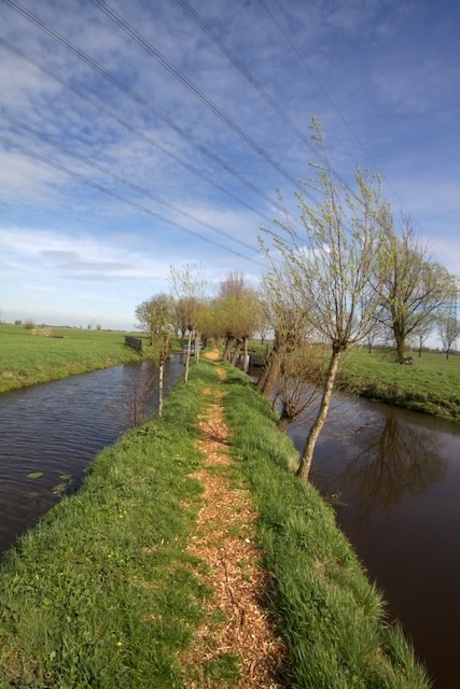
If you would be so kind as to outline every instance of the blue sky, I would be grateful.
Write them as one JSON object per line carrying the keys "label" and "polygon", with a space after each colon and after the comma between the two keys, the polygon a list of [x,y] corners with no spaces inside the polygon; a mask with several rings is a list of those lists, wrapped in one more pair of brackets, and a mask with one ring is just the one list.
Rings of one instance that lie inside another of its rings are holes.
{"label": "blue sky", "polygon": [[409,213],[438,260],[454,274],[460,276],[460,41],[460,5],[454,0],[231,0],[131,0],[129,4],[115,0],[0,0],[0,307],[2,320],[31,319],[38,323],[132,329],[136,305],[157,292],[169,289],[170,265],[199,264],[213,286],[233,270],[256,282],[262,261],[257,244],[261,226],[280,216],[275,190],[280,189],[288,209],[295,210],[295,180],[309,178],[312,155],[308,126],[314,114],[324,127],[333,164],[345,179],[351,179],[356,165],[380,171],[394,214]]}

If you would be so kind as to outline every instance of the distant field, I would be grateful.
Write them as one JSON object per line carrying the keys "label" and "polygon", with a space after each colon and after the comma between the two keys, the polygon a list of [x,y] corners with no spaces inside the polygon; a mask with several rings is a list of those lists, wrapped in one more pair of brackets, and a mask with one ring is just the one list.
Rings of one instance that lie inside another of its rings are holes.
{"label": "distant field", "polygon": [[376,350],[369,354],[366,350],[358,350],[348,354],[342,367],[341,376],[346,387],[357,394],[400,406],[460,422],[460,356],[451,355],[446,361],[445,354],[437,353],[423,353],[421,357],[412,353],[416,365],[400,365],[392,362],[391,355]]}
{"label": "distant field", "polygon": [[108,367],[112,365],[139,360],[139,354],[124,345],[125,333],[65,328],[44,329],[36,331],[28,330],[21,326],[0,324],[0,392],[51,380],[59,379],[71,375]]}

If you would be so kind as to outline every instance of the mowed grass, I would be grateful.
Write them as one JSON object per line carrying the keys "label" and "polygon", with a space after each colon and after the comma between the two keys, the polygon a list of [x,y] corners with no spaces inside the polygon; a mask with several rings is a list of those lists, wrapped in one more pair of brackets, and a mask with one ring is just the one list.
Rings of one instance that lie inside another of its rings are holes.
{"label": "mowed grass", "polygon": [[[199,509],[202,487],[193,474],[203,461],[196,447],[196,419],[207,407],[205,389],[219,387],[227,393],[224,401],[237,479],[249,487],[258,515],[258,543],[262,560],[268,572],[266,589],[260,592],[287,646],[285,686],[296,689],[427,689],[428,683],[400,631],[385,624],[383,598],[369,582],[345,536],[337,529],[332,509],[324,503],[312,486],[300,484],[291,471],[296,454],[289,439],[276,428],[276,418],[268,402],[261,397],[246,376],[227,365],[228,381],[219,382],[214,364],[204,361],[192,367],[189,385],[178,383],[168,395],[162,420],[154,418],[102,452],[93,463],[80,493],[64,499],[9,552],[0,570],[0,688],[111,689],[182,689],[198,670],[185,663],[183,654],[205,614],[210,589],[202,583],[203,563],[186,552],[186,546]],[[232,668],[210,667],[210,675],[222,689],[238,686],[238,658],[230,653]]]}
{"label": "mowed grass", "polygon": [[195,417],[204,405],[201,391],[207,379],[204,375],[201,380],[190,384],[185,392],[179,384],[168,399],[163,420],[154,419],[126,435],[114,446],[103,451],[92,464],[82,490],[53,508],[36,528],[24,535],[7,555],[0,569],[0,687],[74,689],[171,688],[182,686],[183,680],[179,658],[202,614],[202,604],[209,592],[195,572],[198,562],[184,551],[190,526],[194,522],[201,485],[190,475],[201,463],[196,447]]}
{"label": "mowed grass", "polygon": [[238,371],[229,371],[230,389],[225,401],[226,417],[233,435],[232,452],[248,481],[259,516],[258,522],[259,544],[271,584],[264,596],[288,649],[288,686],[293,689],[426,689],[429,685],[425,672],[418,663],[411,648],[398,627],[388,625],[385,616],[385,604],[381,594],[366,577],[362,567],[344,534],[337,528],[333,509],[324,502],[311,484],[303,484],[294,475],[292,469],[297,463],[297,456],[288,438],[275,427],[276,418],[268,403],[257,394]]}
{"label": "mowed grass", "polygon": [[455,421],[460,421],[460,356],[451,355],[448,360],[443,353],[422,353],[420,359],[416,353],[411,353],[416,365],[402,365],[393,363],[391,354],[375,350],[370,353],[364,349],[349,352],[344,361],[341,371],[341,377],[344,387],[354,393],[399,406]]}
{"label": "mowed grass", "polygon": [[0,392],[61,378],[71,375],[108,367],[112,365],[139,360],[139,354],[124,345],[125,333],[67,328],[52,328],[52,337],[32,333],[32,331],[19,326],[0,324]]}

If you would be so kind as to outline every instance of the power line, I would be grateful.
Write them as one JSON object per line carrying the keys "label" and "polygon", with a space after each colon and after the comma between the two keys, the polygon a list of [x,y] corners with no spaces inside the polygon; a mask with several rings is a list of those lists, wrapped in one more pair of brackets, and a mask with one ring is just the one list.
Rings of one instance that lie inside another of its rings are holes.
{"label": "power line", "polygon": [[0,117],[17,127],[22,129],[73,157],[118,182],[150,198],[156,202],[210,230],[217,233],[226,238],[253,252],[258,252],[258,248],[236,238],[213,225],[204,221],[190,213],[169,202],[150,191],[118,175],[109,169],[70,149],[66,146],[51,139],[42,133],[4,112],[0,112]]}
{"label": "power line", "polygon": [[225,194],[270,223],[273,219],[266,215],[229,190],[177,155],[169,150],[150,136],[139,129],[115,112],[86,93],[66,79],[60,76],[59,72],[45,65],[29,54],[26,53],[0,35],[0,44],[16,54],[53,79],[62,85],[67,89],[134,134],[138,137],[164,154],[212,186]]}
{"label": "power line", "polygon": [[51,27],[14,0],[2,0],[45,33],[67,49],[131,98],[133,100],[155,116],[194,146],[198,150],[216,163],[223,169],[271,204],[282,211],[282,207],[267,194],[210,149],[189,134],[179,125],[109,71],[103,67],[84,52],[65,38]]}
{"label": "power line", "polygon": [[246,132],[240,127],[179,69],[172,64],[166,57],[114,10],[102,0],[90,0],[98,7],[152,57],[156,60],[205,105],[258,154],[293,185],[308,195],[303,186],[286,170],[269,155],[265,149],[261,146]]}
{"label": "power line", "polygon": [[[185,0],[176,0],[188,13],[193,19],[222,51],[235,66],[238,70],[259,93],[272,108],[297,136],[314,154],[315,156],[320,157],[318,152],[312,144],[311,140],[298,127],[278,103],[230,48],[225,43],[220,37],[195,9]],[[92,0],[97,2],[99,5],[99,0]]]}
{"label": "power line", "polygon": [[254,264],[264,267],[262,263],[222,244],[161,215],[144,206],[113,191],[63,166],[58,163],[28,149],[0,135],[0,142],[61,172],[109,196],[149,215],[160,221],[187,233],[225,251],[233,254]]}
{"label": "power line", "polygon": [[[405,203],[386,176],[379,170],[379,166],[364,145],[320,81],[311,69],[303,56],[291,40],[288,33],[285,32],[281,25],[267,6],[265,0],[258,0],[263,8],[291,48],[297,56],[310,76],[314,81],[327,101],[337,114],[350,133],[368,158],[382,179],[393,193],[407,213],[412,216]],[[451,265],[450,259],[441,252],[437,252]],[[180,2],[186,1],[184,0],[177,0]]]}
{"label": "power line", "polygon": [[[405,206],[404,202],[400,197],[389,181],[379,169],[378,165],[353,129],[329,94],[315,74],[311,69],[303,56],[291,40],[289,36],[284,30],[281,25],[267,6],[264,0],[258,0],[273,22],[290,46],[293,51],[302,63],[304,67],[330,105],[334,110],[367,157],[381,177],[392,191],[404,208]],[[185,0],[177,0],[181,2]]]}

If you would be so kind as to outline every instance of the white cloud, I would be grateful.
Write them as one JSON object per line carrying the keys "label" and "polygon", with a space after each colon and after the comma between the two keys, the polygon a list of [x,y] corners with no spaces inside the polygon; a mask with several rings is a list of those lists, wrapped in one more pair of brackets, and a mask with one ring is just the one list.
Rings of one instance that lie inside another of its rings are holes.
{"label": "white cloud", "polygon": [[[283,176],[283,169],[293,178],[309,178],[312,153],[178,3],[156,3],[134,0],[128,6],[119,0],[110,3],[261,147],[257,153],[88,0],[21,2],[180,126],[198,143],[196,147],[5,4],[0,32],[34,59],[44,60],[70,83],[107,107],[233,194],[233,199],[11,52],[0,47],[0,97],[4,111],[78,153],[245,243],[257,245],[257,236],[268,221],[244,206],[244,202],[269,218],[281,216],[276,208],[224,168],[230,166],[273,200],[279,187],[289,209],[295,205],[292,184]],[[347,180],[365,156],[343,119],[349,122],[422,227],[450,246],[455,246],[453,222],[458,216],[458,94],[454,87],[458,80],[459,50],[451,6],[442,12],[424,2],[388,0],[351,0],[346,6],[338,0],[289,0],[283,4],[267,0],[266,5],[294,45],[295,51],[259,3],[218,1],[193,3],[197,10],[306,135],[312,113],[324,122],[333,164]],[[203,241],[204,237],[245,255],[257,255],[130,188],[0,118],[2,135],[102,186],[194,231],[195,238],[13,149],[0,148],[0,192],[5,216],[0,224],[3,247],[0,268],[17,295],[30,305],[44,293],[47,301],[79,309],[78,301],[104,304],[111,298],[130,314],[137,302],[166,285],[170,263],[201,261],[215,283],[229,270],[259,271],[253,264]],[[199,145],[208,146],[213,160],[200,151]],[[281,172],[267,162],[265,153],[272,157]]]}

